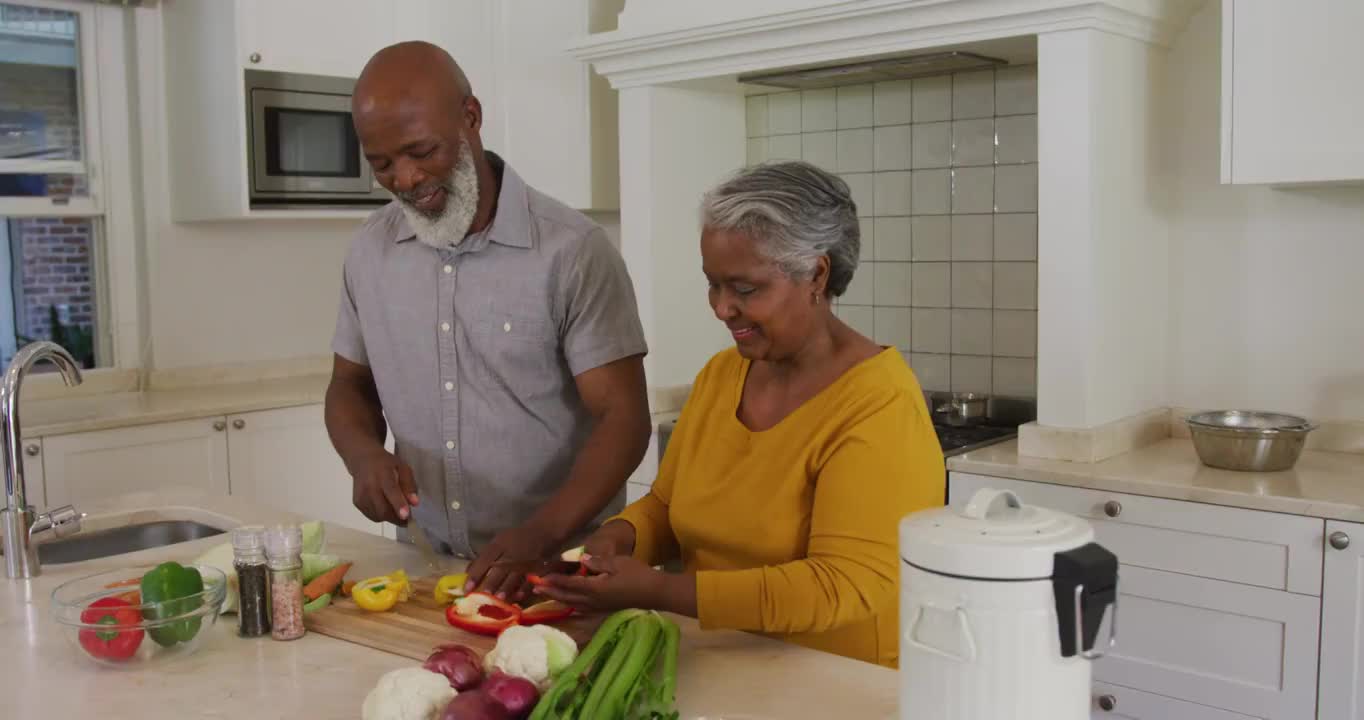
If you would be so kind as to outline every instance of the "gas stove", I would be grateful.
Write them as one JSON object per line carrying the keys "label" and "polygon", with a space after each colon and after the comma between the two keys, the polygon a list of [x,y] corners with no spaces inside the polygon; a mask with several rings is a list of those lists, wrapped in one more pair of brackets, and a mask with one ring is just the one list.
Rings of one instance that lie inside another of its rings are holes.
{"label": "gas stove", "polygon": [[980,425],[963,427],[950,426],[935,423],[934,428],[939,440],[944,456],[958,455],[1017,436],[1017,426]]}

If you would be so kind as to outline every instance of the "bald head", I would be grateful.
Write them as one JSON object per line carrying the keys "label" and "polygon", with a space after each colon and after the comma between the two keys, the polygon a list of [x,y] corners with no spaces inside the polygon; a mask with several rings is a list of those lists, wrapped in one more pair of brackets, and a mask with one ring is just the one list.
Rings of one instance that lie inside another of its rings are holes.
{"label": "bald head", "polygon": [[439,46],[421,41],[410,41],[389,46],[378,51],[368,62],[362,71],[353,94],[353,112],[361,111],[381,100],[392,100],[401,95],[413,93],[434,94],[455,103],[472,94],[472,89],[467,77],[452,56]]}

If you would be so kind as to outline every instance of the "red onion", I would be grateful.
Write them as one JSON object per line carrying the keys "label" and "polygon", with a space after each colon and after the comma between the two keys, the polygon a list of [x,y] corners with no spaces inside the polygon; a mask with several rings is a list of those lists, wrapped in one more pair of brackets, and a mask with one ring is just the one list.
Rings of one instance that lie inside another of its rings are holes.
{"label": "red onion", "polygon": [[479,689],[508,711],[511,717],[518,720],[529,716],[537,703],[539,695],[536,686],[531,682],[523,678],[496,672],[487,679]]}
{"label": "red onion", "polygon": [[471,689],[479,685],[483,678],[483,674],[481,657],[473,650],[465,646],[454,644],[447,644],[437,648],[422,665],[424,669],[443,675],[447,678],[452,688],[460,692]]}
{"label": "red onion", "polygon": [[515,720],[505,708],[480,690],[461,692],[446,706],[439,720]]}

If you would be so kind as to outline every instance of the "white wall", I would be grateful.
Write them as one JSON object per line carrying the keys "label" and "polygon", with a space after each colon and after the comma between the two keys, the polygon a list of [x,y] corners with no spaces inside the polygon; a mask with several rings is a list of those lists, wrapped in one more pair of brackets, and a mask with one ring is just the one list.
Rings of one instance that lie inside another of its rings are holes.
{"label": "white wall", "polygon": [[1219,4],[1208,2],[1171,49],[1168,84],[1172,93],[1169,150],[1175,173],[1172,186],[1176,205],[1170,245],[1171,404],[1181,408],[1252,407],[1304,414],[1315,419],[1364,419],[1364,248],[1364,187],[1279,190],[1219,184]]}

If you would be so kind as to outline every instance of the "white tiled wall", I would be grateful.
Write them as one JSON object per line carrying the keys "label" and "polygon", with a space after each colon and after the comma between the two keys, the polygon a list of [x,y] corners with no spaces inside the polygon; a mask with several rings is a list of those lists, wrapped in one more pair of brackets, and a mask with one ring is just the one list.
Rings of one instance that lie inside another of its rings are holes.
{"label": "white tiled wall", "polygon": [[840,318],[880,343],[902,350],[926,390],[972,391],[1017,396],[1035,396],[1037,248],[1037,141],[1035,65],[907,80],[750,96],[747,100],[748,162],[799,158],[839,174],[848,182],[862,220],[862,261],[846,294],[836,302]]}

